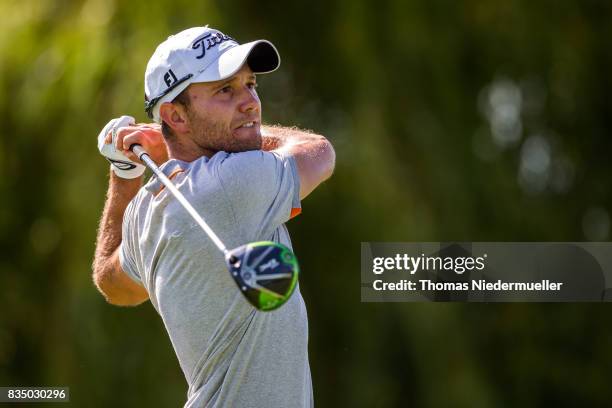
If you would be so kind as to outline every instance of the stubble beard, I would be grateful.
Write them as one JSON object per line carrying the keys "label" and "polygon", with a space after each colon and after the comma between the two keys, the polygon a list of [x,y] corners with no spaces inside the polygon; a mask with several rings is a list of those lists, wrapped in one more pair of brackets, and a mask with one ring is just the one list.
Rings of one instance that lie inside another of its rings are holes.
{"label": "stubble beard", "polygon": [[193,138],[196,144],[201,148],[215,153],[219,151],[234,152],[241,152],[253,150],[260,150],[262,147],[262,140],[261,135],[255,138],[250,138],[245,140],[234,137],[229,126],[225,123],[197,115],[192,112],[188,112],[188,115],[192,130]]}

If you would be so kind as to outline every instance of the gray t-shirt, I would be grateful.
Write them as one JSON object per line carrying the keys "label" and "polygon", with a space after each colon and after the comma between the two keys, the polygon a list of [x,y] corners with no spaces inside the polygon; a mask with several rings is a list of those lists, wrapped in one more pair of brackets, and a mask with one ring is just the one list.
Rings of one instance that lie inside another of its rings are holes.
{"label": "gray t-shirt", "polygon": [[[311,407],[313,403],[312,386],[307,352],[308,328],[306,309],[298,286],[289,301],[273,312],[259,312],[246,301],[229,274],[222,254],[196,223],[154,175],[130,203],[124,215],[120,260],[123,270],[148,291],[151,303],[161,316],[189,385],[187,407]],[[172,159],[160,167],[228,247],[233,248],[255,241],[270,240],[291,247],[290,237],[284,223],[300,210],[299,177],[294,159],[270,152],[251,151],[239,153],[218,152],[211,158],[203,157],[190,163]]]}

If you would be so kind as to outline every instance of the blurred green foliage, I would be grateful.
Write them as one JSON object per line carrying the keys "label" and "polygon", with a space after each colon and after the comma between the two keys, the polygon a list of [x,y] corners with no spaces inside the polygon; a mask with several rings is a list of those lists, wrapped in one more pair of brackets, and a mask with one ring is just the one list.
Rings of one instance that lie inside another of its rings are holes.
{"label": "blurred green foliage", "polygon": [[104,200],[108,168],[94,146],[98,131],[110,118],[129,113],[143,121],[143,79],[146,63],[158,43],[180,29],[209,23],[241,41],[267,37],[277,45],[283,60],[280,71],[259,79],[265,121],[310,128],[331,138],[338,155],[336,175],[303,203],[304,213],[288,225],[302,266],[301,288],[309,310],[311,363],[317,406],[522,407],[608,405],[612,333],[605,304],[360,304],[359,253],[360,241],[572,241],[609,239],[612,196],[610,187],[612,38],[611,3],[603,0],[561,1],[365,1],[255,2],[223,1],[1,0],[0,5],[0,115],[4,124],[0,144],[0,385],[69,385],[74,406],[181,406],[187,389],[162,323],[150,305],[127,309],[107,305],[91,283],[90,270],[97,224]]}

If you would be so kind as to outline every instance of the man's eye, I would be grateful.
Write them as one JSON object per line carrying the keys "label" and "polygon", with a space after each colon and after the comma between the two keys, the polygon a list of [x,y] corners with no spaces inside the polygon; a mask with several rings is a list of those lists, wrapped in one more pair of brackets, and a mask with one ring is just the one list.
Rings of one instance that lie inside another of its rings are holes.
{"label": "man's eye", "polygon": [[231,91],[231,86],[227,85],[228,86],[225,86],[219,90],[219,93],[227,93]]}
{"label": "man's eye", "polygon": [[254,89],[258,87],[258,84],[256,83],[249,83],[248,86],[250,89]]}

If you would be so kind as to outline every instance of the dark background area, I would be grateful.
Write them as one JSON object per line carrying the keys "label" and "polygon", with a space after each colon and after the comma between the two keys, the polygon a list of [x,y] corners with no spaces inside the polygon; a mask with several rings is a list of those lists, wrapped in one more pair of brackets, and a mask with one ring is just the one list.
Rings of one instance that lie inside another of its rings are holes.
{"label": "dark background area", "polygon": [[108,306],[92,284],[91,267],[97,225],[107,185],[108,166],[96,150],[96,134],[109,119],[127,113],[143,121],[143,69],[156,46],[169,35],[191,26],[209,24],[242,42],[263,37],[274,42],[282,56],[281,70],[259,79],[264,121],[311,129],[328,137],[337,149],[336,174],[303,203],[303,214],[287,224],[303,271],[300,282],[309,313],[311,365],[317,406],[386,407],[486,407],[609,406],[609,374],[612,368],[612,309],[606,304],[360,304],[359,250],[361,241],[608,241],[610,232],[611,174],[612,4],[606,1],[348,1],[273,2],[207,1],[45,1],[0,2],[0,117],[3,121],[0,142],[0,385],[69,386],[73,406],[183,406],[187,387],[160,319],[149,303],[133,309]]}

